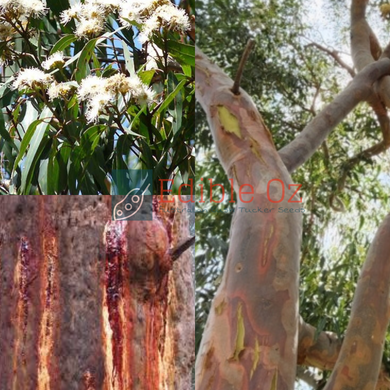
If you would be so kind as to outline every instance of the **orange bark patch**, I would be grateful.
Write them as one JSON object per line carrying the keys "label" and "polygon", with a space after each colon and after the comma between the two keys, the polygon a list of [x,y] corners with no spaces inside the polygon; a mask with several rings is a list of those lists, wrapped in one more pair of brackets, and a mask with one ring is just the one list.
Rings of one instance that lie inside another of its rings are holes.
{"label": "orange bark patch", "polygon": [[[42,253],[43,257],[41,263],[42,264],[40,277],[41,281],[41,289],[40,294],[41,306],[43,309],[40,324],[40,330],[38,346],[38,390],[50,390],[54,364],[53,360],[53,348],[54,344],[58,310],[59,287],[58,274],[58,244],[56,235],[53,229],[48,226],[42,226],[44,233],[42,237]],[[41,225],[45,223],[43,220]]]}
{"label": "orange bark patch", "polygon": [[263,251],[262,255],[261,264],[262,267],[266,267],[268,262],[270,261],[272,254],[272,252],[275,246],[277,241],[276,238],[276,231],[274,222],[273,220],[270,224],[266,224],[264,227],[264,232],[263,236],[265,237],[263,243]]}
{"label": "orange bark patch", "polygon": [[202,367],[206,370],[211,369],[213,363],[214,347],[210,347],[210,348],[206,354],[206,357],[204,361],[204,366]]}
{"label": "orange bark patch", "polygon": [[342,375],[346,377],[349,381],[353,380],[353,378],[354,377],[350,376],[350,371],[348,366],[344,365],[344,366],[341,371]]}

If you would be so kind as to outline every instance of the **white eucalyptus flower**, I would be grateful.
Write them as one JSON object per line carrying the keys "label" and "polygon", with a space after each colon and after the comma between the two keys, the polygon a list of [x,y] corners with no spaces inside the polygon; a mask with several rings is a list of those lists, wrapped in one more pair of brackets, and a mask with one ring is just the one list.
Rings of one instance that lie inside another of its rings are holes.
{"label": "white eucalyptus flower", "polygon": [[61,67],[63,66],[65,62],[64,60],[63,53],[59,52],[56,52],[47,59],[47,60],[42,63],[42,67],[47,70],[49,70],[55,68]]}
{"label": "white eucalyptus flower", "polygon": [[97,5],[101,7],[106,13],[111,13],[116,11],[119,10],[119,9],[121,5],[121,1],[119,0],[89,0],[88,3]]}
{"label": "white eucalyptus flower", "polygon": [[115,95],[119,93],[124,94],[130,92],[131,87],[130,78],[125,76],[124,74],[119,73],[112,76],[107,79],[106,87],[106,91]]}
{"label": "white eucalyptus flower", "polygon": [[83,5],[81,12],[82,18],[89,20],[92,19],[104,19],[105,15],[104,9],[99,4],[93,3],[88,2]]}
{"label": "white eucalyptus flower", "polygon": [[51,84],[54,80],[52,76],[43,72],[39,69],[35,68],[28,68],[19,72],[19,74],[13,83],[13,88],[21,91],[27,89],[43,88]]}
{"label": "white eucalyptus flower", "polygon": [[143,43],[150,39],[152,32],[164,27],[174,31],[184,32],[190,29],[190,22],[188,17],[184,10],[178,8],[174,5],[172,3],[168,3],[160,6],[155,10],[151,16],[144,21],[143,25],[142,30],[139,36],[141,43]]}
{"label": "white eucalyptus flower", "polygon": [[47,92],[49,96],[49,99],[52,101],[57,98],[69,98],[75,90],[76,88],[72,83],[68,82],[64,82],[62,83],[52,83],[48,89]]}
{"label": "white eucalyptus flower", "polygon": [[146,18],[150,16],[157,7],[162,4],[165,4],[169,0],[164,0],[160,1],[156,0],[131,0],[123,3],[119,12],[120,17],[122,25],[126,26],[130,25],[129,21],[134,21],[138,23],[142,23]]}
{"label": "white eucalyptus flower", "polygon": [[93,96],[91,100],[89,101],[88,105],[88,109],[86,113],[86,117],[88,121],[89,122],[93,122],[97,121],[100,114],[102,114],[110,103],[112,99],[112,95],[108,93],[100,93],[98,94]]}
{"label": "white eucalyptus flower", "polygon": [[44,15],[47,11],[46,5],[46,1],[36,0],[0,0],[0,8],[1,12],[11,19],[24,20],[30,17],[36,17],[38,18]]}
{"label": "white eucalyptus flower", "polygon": [[24,10],[25,15],[26,17],[33,16],[38,18],[43,16],[47,11],[46,5],[46,1],[36,0],[18,0],[18,1]]}
{"label": "white eucalyptus flower", "polygon": [[60,20],[62,24],[66,24],[72,20],[73,19],[78,19],[81,15],[83,7],[83,4],[80,2],[76,2],[76,3],[72,5],[69,9],[63,11],[60,16]]}
{"label": "white eucalyptus flower", "polygon": [[77,26],[75,33],[76,36],[80,38],[88,38],[96,36],[100,34],[104,31],[104,19],[102,18],[96,18],[88,19],[82,18]]}
{"label": "white eucalyptus flower", "polygon": [[177,7],[170,3],[169,5],[164,5],[158,9],[156,13],[165,23],[169,28],[176,31],[185,32],[190,29],[190,22],[188,17],[184,10]]}
{"label": "white eucalyptus flower", "polygon": [[107,79],[102,78],[97,76],[87,76],[86,78],[82,80],[81,84],[78,90],[78,95],[80,99],[81,100],[85,100],[90,99],[94,96],[101,93],[106,90],[106,87]]}
{"label": "white eucalyptus flower", "polygon": [[152,89],[142,82],[138,76],[134,75],[128,78],[128,82],[130,86],[130,90],[131,96],[138,104],[142,105],[149,104],[152,100],[153,102],[154,95],[155,95]]}

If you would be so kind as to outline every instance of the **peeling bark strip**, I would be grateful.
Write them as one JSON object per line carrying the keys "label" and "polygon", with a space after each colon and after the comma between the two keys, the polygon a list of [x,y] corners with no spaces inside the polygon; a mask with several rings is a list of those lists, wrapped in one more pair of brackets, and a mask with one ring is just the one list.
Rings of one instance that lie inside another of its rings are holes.
{"label": "peeling bark strip", "polygon": [[85,196],[53,197],[20,197],[0,198],[0,209],[7,207],[7,218],[0,222],[0,287],[1,291],[0,324],[0,390],[158,390],[191,390],[191,367],[194,356],[194,300],[190,251],[183,252],[173,264],[170,252],[188,237],[188,226],[185,213],[175,213],[174,209],[166,213],[156,207],[154,220],[149,222],[111,222],[110,197]]}
{"label": "peeling bark strip", "polygon": [[[218,156],[229,178],[234,180],[236,194],[241,185],[252,185],[253,194],[243,195],[237,205],[231,228],[231,239],[222,282],[215,296],[204,332],[196,364],[196,386],[198,390],[255,389],[274,390],[288,390],[293,388],[295,380],[295,362],[297,358],[298,292],[299,256],[301,237],[301,217],[299,213],[281,214],[267,198],[268,183],[271,199],[281,199],[280,183],[271,180],[279,178],[287,189],[292,180],[276,150],[269,132],[250,97],[243,90],[236,96],[231,90],[233,82],[197,48],[196,55],[196,88],[197,98],[206,113],[215,143]],[[264,215],[239,212],[244,207],[268,209],[272,211]],[[290,190],[278,207],[288,207],[287,199],[293,196],[294,190]]]}

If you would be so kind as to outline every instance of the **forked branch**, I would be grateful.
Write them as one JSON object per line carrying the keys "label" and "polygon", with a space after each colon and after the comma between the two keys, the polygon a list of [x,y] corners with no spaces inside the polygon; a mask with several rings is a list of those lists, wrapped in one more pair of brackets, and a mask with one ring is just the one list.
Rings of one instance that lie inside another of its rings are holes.
{"label": "forked branch", "polygon": [[357,75],[343,92],[342,92],[315,117],[294,140],[280,150],[279,154],[287,168],[289,172],[293,172],[310,158],[317,150],[330,133],[352,110],[359,103],[368,99],[372,93],[372,87],[375,82],[385,75],[390,74],[390,59],[386,58],[370,64]]}
{"label": "forked branch", "polygon": [[[298,365],[318,368],[319,369],[325,371],[329,371],[333,369],[339,356],[343,341],[343,339],[338,337],[336,333],[332,332],[318,332],[316,328],[305,322],[301,317],[300,319],[298,345]],[[378,381],[375,390],[390,390],[390,375],[382,365],[378,378]]]}

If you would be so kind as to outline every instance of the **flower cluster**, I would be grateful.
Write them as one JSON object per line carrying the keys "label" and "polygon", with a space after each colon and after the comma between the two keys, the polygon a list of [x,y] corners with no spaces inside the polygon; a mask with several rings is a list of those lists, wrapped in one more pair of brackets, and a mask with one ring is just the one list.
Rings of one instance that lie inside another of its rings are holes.
{"label": "flower cluster", "polygon": [[77,25],[75,33],[79,38],[84,37],[89,38],[101,34],[104,29],[104,22],[109,14],[117,11],[122,25],[129,27],[134,23],[142,26],[142,30],[140,35],[140,39],[143,43],[150,38],[151,33],[163,27],[180,32],[186,32],[190,27],[190,23],[188,17],[184,11],[178,8],[168,0],[127,0],[123,2],[119,2],[119,0],[86,0],[85,3],[76,3],[69,9],[62,12],[61,17],[62,23],[66,24],[72,19],[76,21]]}
{"label": "flower cluster", "polygon": [[54,80],[53,76],[45,73],[39,69],[35,68],[26,68],[28,69],[21,70],[16,78],[13,83],[13,88],[18,90],[23,91],[27,89],[34,89],[45,88],[51,84]]}
{"label": "flower cluster", "polygon": [[74,84],[76,83],[74,82],[63,82],[61,83],[55,83],[51,84],[47,91],[50,100],[53,101],[53,100],[58,98],[67,99],[71,97],[73,93],[77,88]]}
{"label": "flower cluster", "polygon": [[[50,100],[52,101],[57,98],[68,99],[73,95],[76,89],[79,100],[86,101],[88,109],[85,115],[89,123],[97,120],[100,114],[105,113],[111,104],[115,104],[119,95],[124,97],[125,102],[132,101],[140,105],[145,105],[150,103],[154,97],[154,93],[151,88],[144,84],[139,77],[135,75],[128,77],[120,73],[118,73],[108,78],[104,78],[91,75],[82,80],[80,85],[74,82],[67,82],[57,83],[52,76],[36,68],[30,68],[20,71],[13,83],[13,88],[23,92],[27,90],[46,89]],[[52,65],[56,63],[55,58],[48,58],[46,68],[50,69]]]}
{"label": "flower cluster", "polygon": [[99,115],[105,112],[111,103],[114,103],[119,95],[124,96],[126,101],[131,99],[138,104],[143,105],[150,103],[154,97],[154,92],[140,80],[138,76],[134,75],[129,78],[122,74],[116,74],[108,78],[103,78],[96,76],[89,76],[82,81],[78,91],[79,99],[87,101],[88,109],[86,115],[87,120],[90,122],[96,121]]}
{"label": "flower cluster", "polygon": [[19,26],[22,30],[27,23],[27,19],[31,17],[40,17],[45,14],[47,10],[46,5],[46,0],[0,0],[0,42],[4,42],[5,44],[2,49],[0,55],[0,67],[12,61],[16,58],[15,51],[13,50],[15,34]]}
{"label": "flower cluster", "polygon": [[63,53],[59,52],[56,52],[47,59],[46,61],[42,62],[42,67],[47,70],[52,70],[50,69],[58,68],[63,66],[65,62],[64,60]]}
{"label": "flower cluster", "polygon": [[23,21],[30,17],[40,17],[44,15],[47,11],[46,4],[46,0],[0,0],[0,17],[5,20]]}
{"label": "flower cluster", "polygon": [[182,32],[182,33],[186,31],[190,28],[190,23],[187,15],[183,9],[179,9],[169,2],[168,4],[165,4],[157,8],[153,14],[144,21],[142,30],[139,38],[142,43],[149,40],[150,36],[152,32],[158,30],[163,27],[172,30]]}
{"label": "flower cluster", "polygon": [[88,0],[84,3],[78,2],[71,6],[71,8],[62,12],[61,17],[61,22],[65,24],[72,20],[75,20],[77,25],[75,33],[79,38],[84,37],[90,38],[101,34],[104,30],[104,23],[107,16],[119,8],[119,0]]}

